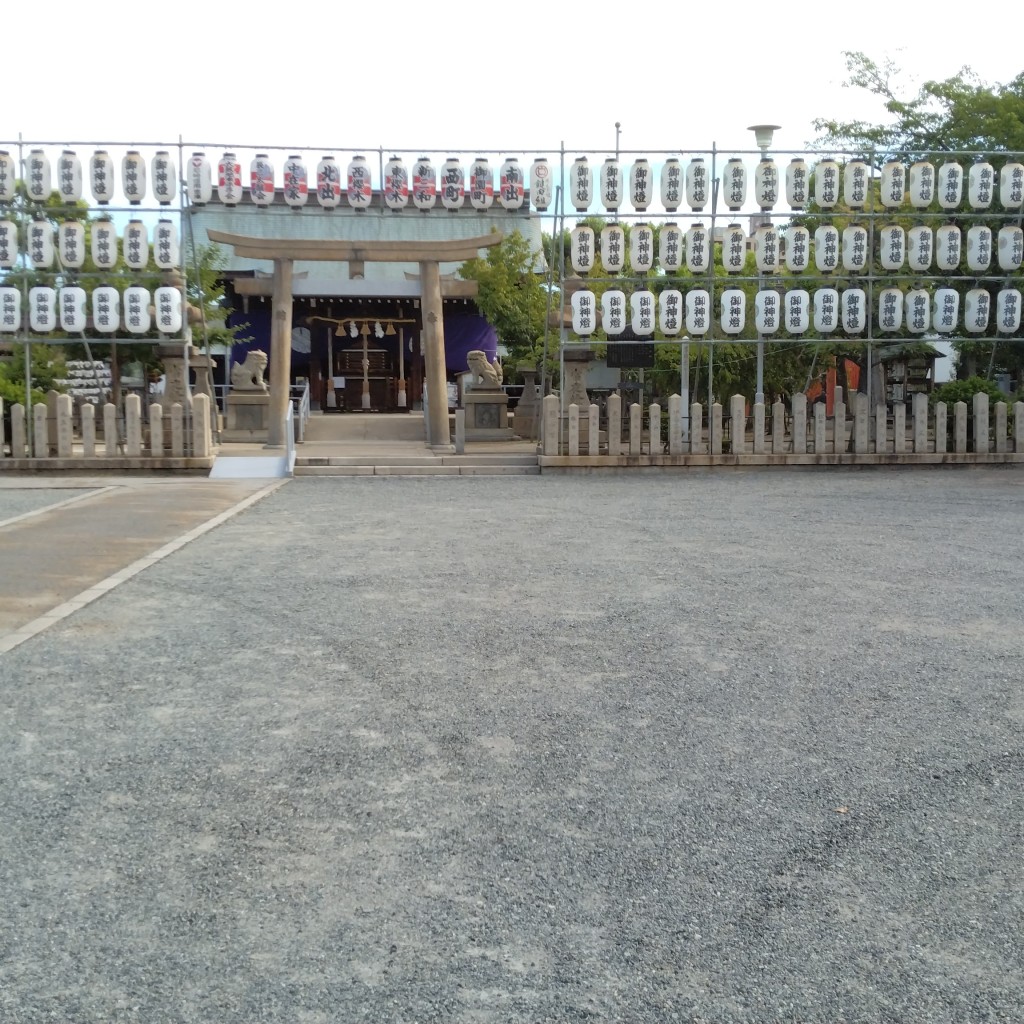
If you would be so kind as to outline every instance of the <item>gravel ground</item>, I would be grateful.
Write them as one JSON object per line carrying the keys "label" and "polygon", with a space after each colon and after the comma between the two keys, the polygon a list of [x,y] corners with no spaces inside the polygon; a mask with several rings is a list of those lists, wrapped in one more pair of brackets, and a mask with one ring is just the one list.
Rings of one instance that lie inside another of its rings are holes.
{"label": "gravel ground", "polygon": [[1024,475],[1008,471],[806,473],[779,471],[603,478],[304,479],[294,482],[0,661],[0,1020],[13,1024],[335,1022],[974,1022],[1024,1019],[1024,718],[1020,539]]}
{"label": "gravel ground", "polygon": [[34,488],[18,489],[8,486],[0,486],[0,522],[30,512],[36,511],[81,495],[92,488]]}

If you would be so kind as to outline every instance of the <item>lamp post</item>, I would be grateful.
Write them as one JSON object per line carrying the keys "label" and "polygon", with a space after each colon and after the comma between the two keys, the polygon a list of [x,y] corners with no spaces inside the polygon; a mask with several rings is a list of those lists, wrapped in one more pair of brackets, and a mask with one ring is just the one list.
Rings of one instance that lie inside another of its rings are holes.
{"label": "lamp post", "polygon": [[[756,144],[761,151],[762,160],[768,160],[768,150],[771,145],[774,133],[780,126],[772,124],[758,124],[747,127],[754,132]],[[764,404],[763,372],[764,368],[764,339],[762,333],[758,330],[755,404]],[[758,275],[758,292],[763,291],[763,273],[759,268]]]}

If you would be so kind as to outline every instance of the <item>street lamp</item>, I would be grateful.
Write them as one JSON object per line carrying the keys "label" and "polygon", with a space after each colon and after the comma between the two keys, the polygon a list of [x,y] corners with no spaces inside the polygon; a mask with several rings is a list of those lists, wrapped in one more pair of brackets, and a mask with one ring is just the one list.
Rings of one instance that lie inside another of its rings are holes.
{"label": "street lamp", "polygon": [[[772,143],[775,131],[780,129],[780,125],[770,124],[756,124],[747,127],[754,132],[756,144],[761,151],[762,162],[768,160],[768,150]],[[764,338],[759,330],[757,344],[757,359],[756,382],[755,404],[764,404],[763,378],[764,364]],[[758,288],[759,294],[763,289],[763,274],[759,269],[758,278]]]}

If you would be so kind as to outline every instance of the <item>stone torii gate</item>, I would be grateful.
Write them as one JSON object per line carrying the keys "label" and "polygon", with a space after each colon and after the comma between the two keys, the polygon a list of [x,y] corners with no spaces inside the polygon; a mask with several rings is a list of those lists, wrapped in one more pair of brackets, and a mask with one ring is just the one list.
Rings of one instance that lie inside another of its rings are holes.
{"label": "stone torii gate", "polygon": [[251,237],[210,229],[207,234],[210,241],[232,247],[237,257],[273,261],[273,274],[268,447],[279,447],[285,444],[284,427],[288,407],[291,370],[292,287],[294,261],[379,262],[417,262],[420,268],[422,317],[425,347],[425,375],[429,392],[427,438],[430,448],[448,450],[452,448],[447,406],[446,367],[439,263],[460,262],[476,257],[480,250],[500,243],[504,236],[497,232],[485,236],[443,241],[354,241],[323,239],[291,239]]}

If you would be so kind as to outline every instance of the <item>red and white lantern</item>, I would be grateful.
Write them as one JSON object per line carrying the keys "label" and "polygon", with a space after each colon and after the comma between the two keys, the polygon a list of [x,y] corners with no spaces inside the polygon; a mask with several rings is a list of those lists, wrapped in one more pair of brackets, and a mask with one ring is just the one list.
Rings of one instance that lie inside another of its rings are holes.
{"label": "red and white lantern", "polygon": [[81,160],[73,150],[64,150],[58,159],[57,166],[57,190],[62,201],[69,204],[78,202],[83,196],[83,172]]}
{"label": "red and white lantern", "polygon": [[295,154],[289,157],[284,166],[283,177],[283,197],[286,204],[294,209],[298,209],[305,205],[308,199],[308,172],[305,164],[299,155]]}
{"label": "red and white lantern", "polygon": [[414,206],[420,211],[427,212],[435,206],[437,198],[437,173],[432,163],[426,156],[422,156],[416,160],[413,168],[412,197]]}
{"label": "red and white lantern", "polygon": [[100,205],[107,205],[112,199],[114,194],[115,176],[113,160],[106,151],[98,150],[92,154],[90,160],[89,171],[91,191],[95,201]]}
{"label": "red and white lantern", "polygon": [[639,337],[647,337],[654,334],[656,322],[655,316],[656,302],[653,291],[644,289],[633,292],[630,296],[631,319],[630,323],[633,333]]}
{"label": "red and white lantern", "polygon": [[832,288],[820,288],[815,290],[813,297],[813,323],[815,332],[826,334],[834,332],[839,325],[840,305],[838,290]]}
{"label": "red and white lantern", "polygon": [[29,327],[31,331],[39,333],[47,333],[56,329],[58,313],[56,289],[48,286],[38,286],[29,289]]}
{"label": "red and white lantern", "polygon": [[61,330],[70,333],[81,333],[86,330],[87,322],[87,294],[83,288],[75,286],[61,288],[58,297],[60,326]]}
{"label": "red and white lantern", "polygon": [[626,304],[625,295],[621,290],[613,289],[605,292],[601,297],[602,315],[602,326],[606,335],[610,337],[618,336],[625,330],[626,322]]}
{"label": "red and white lantern", "polygon": [[465,172],[456,158],[448,158],[442,168],[441,197],[443,206],[450,211],[455,211],[463,206],[465,195]]}
{"label": "red and white lantern", "polygon": [[154,261],[157,267],[162,270],[171,270],[180,266],[180,246],[177,226],[173,220],[167,219],[159,220],[154,233],[153,252]]}
{"label": "red and white lantern", "polygon": [[320,206],[326,209],[335,209],[340,203],[342,189],[340,168],[334,156],[325,154],[317,164],[317,199]]}
{"label": "red and white lantern", "polygon": [[601,232],[601,261],[605,270],[610,273],[618,273],[624,268],[626,249],[624,228],[620,225],[613,223],[604,225]]}
{"label": "red and white lantern", "polygon": [[634,273],[648,273],[653,267],[655,254],[653,229],[649,224],[641,223],[633,226],[630,233],[630,259],[631,267]]}
{"label": "red and white lantern", "polygon": [[709,172],[703,157],[693,157],[688,164],[685,183],[687,204],[696,212],[701,212],[709,200]]}
{"label": "red and white lantern", "polygon": [[397,155],[393,155],[384,166],[384,185],[383,196],[385,205],[390,209],[397,211],[405,208],[409,201],[409,176],[408,171],[404,163]]}
{"label": "red and white lantern", "polygon": [[662,204],[668,212],[675,212],[682,201],[684,192],[683,173],[679,159],[671,156],[663,164],[660,177],[660,195]]}
{"label": "red and white lantern", "polygon": [[145,198],[147,186],[147,171],[146,162],[137,150],[129,150],[122,159],[122,189],[130,205],[140,205]]}
{"label": "red and white lantern", "polygon": [[257,154],[250,164],[250,199],[253,204],[260,207],[270,206],[273,202],[275,193],[274,168],[267,154]]}
{"label": "red and white lantern", "polygon": [[673,337],[681,331],[684,320],[684,309],[682,292],[677,289],[667,289],[658,296],[658,305],[659,309],[658,322],[662,334],[668,337]]}
{"label": "red and white lantern", "polygon": [[151,316],[150,311],[151,299],[149,291],[145,288],[140,286],[131,286],[126,289],[124,295],[124,320],[127,333],[141,335],[149,331],[151,327]]}
{"label": "red and white lantern", "polygon": [[355,155],[348,165],[347,172],[347,197],[350,207],[358,211],[363,211],[369,207],[372,199],[372,193],[370,169],[365,158],[361,155]]}
{"label": "red and white lantern", "polygon": [[623,177],[620,165],[614,157],[607,157],[602,165],[600,172],[600,183],[601,203],[607,211],[617,211],[621,205],[623,194]]}
{"label": "red and white lantern", "polygon": [[190,203],[195,206],[202,206],[210,202],[213,193],[212,182],[212,170],[210,162],[203,152],[194,152],[188,162],[188,195]]}
{"label": "red and white lantern", "polygon": [[504,160],[500,168],[499,177],[499,199],[502,207],[508,210],[517,210],[522,207],[525,196],[525,177],[523,169],[517,158],[509,157]]}
{"label": "red and white lantern", "polygon": [[120,295],[114,287],[108,286],[102,286],[94,289],[92,293],[92,313],[93,327],[98,333],[107,334],[113,334],[118,331],[120,324]]}
{"label": "red and white lantern", "polygon": [[543,212],[547,210],[553,198],[552,179],[550,166],[546,158],[538,157],[532,162],[530,177],[530,196],[534,209],[539,212]]}
{"label": "red and white lantern", "polygon": [[52,191],[52,179],[50,162],[48,157],[42,149],[31,149],[26,162],[26,176],[25,187],[27,196],[31,201],[41,203],[48,201]]}
{"label": "red and white lantern", "polygon": [[130,220],[124,231],[122,242],[122,248],[124,263],[129,269],[138,271],[143,270],[147,267],[149,258],[149,249],[147,228],[143,221],[136,219]]}
{"label": "red and white lantern", "polygon": [[710,329],[711,323],[710,312],[711,308],[710,293],[704,289],[692,289],[686,293],[686,329],[689,334],[698,336],[706,334]]}
{"label": "red and white lantern", "polygon": [[483,157],[477,157],[470,166],[470,202],[473,208],[479,211],[486,211],[492,207],[494,199],[494,190],[493,173],[488,160]]}
{"label": "red and white lantern", "polygon": [[152,188],[154,196],[160,205],[169,205],[177,199],[177,167],[168,151],[159,149],[154,156],[151,165]]}
{"label": "red and white lantern", "polygon": [[84,225],[80,222],[69,220],[62,223],[58,229],[58,256],[61,266],[65,269],[78,270],[84,265],[86,254],[86,234]]}

